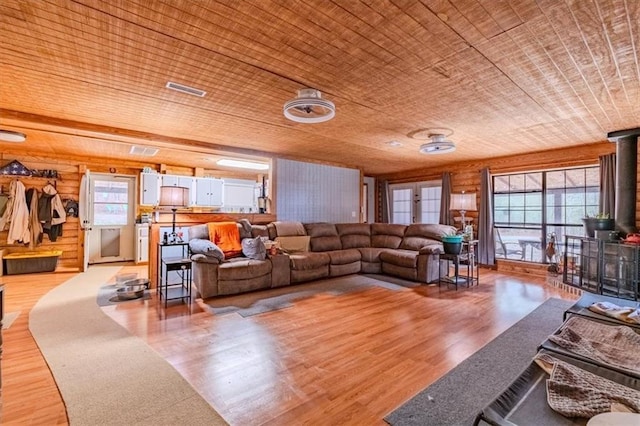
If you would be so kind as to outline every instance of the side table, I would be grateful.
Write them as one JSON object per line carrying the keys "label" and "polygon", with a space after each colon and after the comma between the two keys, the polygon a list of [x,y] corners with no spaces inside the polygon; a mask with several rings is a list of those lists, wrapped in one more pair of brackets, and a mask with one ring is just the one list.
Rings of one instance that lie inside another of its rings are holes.
{"label": "side table", "polygon": [[[166,308],[169,300],[186,300],[188,304],[191,302],[192,280],[192,272],[191,261],[189,257],[189,250],[188,243],[175,243],[173,244],[158,244],[158,263],[159,267],[157,291],[161,302],[164,300],[164,305]],[[171,247],[171,257],[163,256],[163,253],[168,252]],[[180,250],[176,254],[176,248]]]}
{"label": "side table", "polygon": [[[440,261],[447,261],[447,275],[443,277],[441,268],[439,268],[439,278],[438,283],[439,287],[443,283],[450,284],[454,284],[457,290],[459,284],[465,284],[469,287],[479,284],[479,272],[476,261],[477,244],[477,240],[462,242],[462,251],[458,254],[450,254],[444,253],[440,254]],[[449,262],[453,262],[454,268],[454,275],[449,275]],[[460,267],[461,265],[466,268],[466,273],[461,274]]]}

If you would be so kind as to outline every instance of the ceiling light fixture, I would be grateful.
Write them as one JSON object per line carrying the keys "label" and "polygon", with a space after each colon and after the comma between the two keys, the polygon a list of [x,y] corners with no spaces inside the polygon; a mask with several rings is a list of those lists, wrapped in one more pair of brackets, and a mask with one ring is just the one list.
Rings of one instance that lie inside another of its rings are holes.
{"label": "ceiling light fixture", "polygon": [[217,160],[216,164],[222,166],[241,168],[245,169],[258,170],[269,170],[269,164],[255,162],[236,159],[221,159]]}
{"label": "ceiling light fixture", "polygon": [[430,139],[430,142],[421,145],[419,151],[420,153],[429,154],[443,154],[453,152],[456,148],[454,143],[446,138],[454,133],[451,129],[443,128],[434,128],[432,129],[419,129],[408,134],[409,137],[419,140],[425,140]]}
{"label": "ceiling light fixture", "polygon": [[22,133],[14,131],[2,129],[0,129],[0,139],[1,141],[12,142],[24,142],[26,139],[26,135]]}
{"label": "ceiling light fixture", "polygon": [[327,121],[331,119],[335,116],[335,106],[333,102],[323,99],[320,91],[314,89],[306,88],[297,91],[297,97],[285,103],[283,108],[284,116],[291,121],[302,123],[319,123]]}

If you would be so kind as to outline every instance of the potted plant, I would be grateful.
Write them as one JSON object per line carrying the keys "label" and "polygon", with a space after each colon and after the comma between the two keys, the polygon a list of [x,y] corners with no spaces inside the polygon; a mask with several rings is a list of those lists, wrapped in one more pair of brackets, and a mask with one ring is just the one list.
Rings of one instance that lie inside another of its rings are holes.
{"label": "potted plant", "polygon": [[445,254],[452,254],[456,255],[461,253],[462,248],[463,234],[450,233],[442,236],[441,240],[442,240],[444,250]]}
{"label": "potted plant", "polygon": [[585,229],[587,236],[592,238],[595,237],[595,231],[600,230],[611,231],[615,229],[615,220],[609,217],[609,214],[605,213],[599,213],[594,216],[588,216],[582,219]]}

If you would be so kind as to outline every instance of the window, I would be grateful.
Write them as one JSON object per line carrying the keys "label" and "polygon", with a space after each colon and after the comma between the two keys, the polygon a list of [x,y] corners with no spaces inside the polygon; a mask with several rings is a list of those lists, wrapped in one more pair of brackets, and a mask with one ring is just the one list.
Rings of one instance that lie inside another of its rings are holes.
{"label": "window", "polygon": [[123,226],[128,224],[128,210],[129,206],[128,201],[128,182],[117,182],[111,181],[95,180],[95,188],[93,204],[93,224],[97,226]]}
{"label": "window", "polygon": [[546,255],[544,249],[553,234],[556,240],[556,253],[561,249],[565,235],[584,235],[581,219],[587,215],[593,215],[598,211],[599,197],[599,167],[590,167],[493,176],[494,195],[494,224],[496,228],[496,253],[498,257],[544,263],[551,261]]}
{"label": "window", "polygon": [[441,181],[428,181],[416,183],[390,185],[391,201],[391,222],[399,224],[424,223],[439,223],[441,191]]}

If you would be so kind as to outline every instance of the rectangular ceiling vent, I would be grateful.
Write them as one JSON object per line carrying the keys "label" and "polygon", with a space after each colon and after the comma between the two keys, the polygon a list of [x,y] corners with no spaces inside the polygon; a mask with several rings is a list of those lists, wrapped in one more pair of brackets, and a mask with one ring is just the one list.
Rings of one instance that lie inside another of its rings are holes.
{"label": "rectangular ceiling vent", "polygon": [[204,97],[206,95],[206,91],[205,91],[173,82],[168,82],[166,85],[167,88],[180,92],[200,97]]}
{"label": "rectangular ceiling vent", "polygon": [[135,146],[131,146],[130,152],[129,153],[133,155],[144,156],[150,157],[154,156],[158,153],[159,149],[157,148],[149,147]]}

